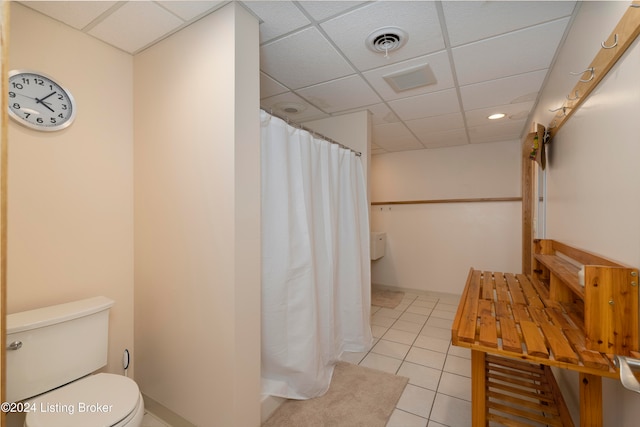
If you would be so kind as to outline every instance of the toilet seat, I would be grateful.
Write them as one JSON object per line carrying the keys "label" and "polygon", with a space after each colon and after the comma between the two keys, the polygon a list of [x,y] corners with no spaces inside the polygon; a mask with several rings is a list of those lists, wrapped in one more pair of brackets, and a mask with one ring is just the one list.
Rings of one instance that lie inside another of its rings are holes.
{"label": "toilet seat", "polygon": [[47,393],[29,401],[32,410],[27,413],[25,421],[25,427],[85,427],[90,426],[101,427],[126,426],[132,421],[142,418],[140,407],[144,407],[141,395],[136,383],[128,377],[113,374],[101,373],[88,376]]}

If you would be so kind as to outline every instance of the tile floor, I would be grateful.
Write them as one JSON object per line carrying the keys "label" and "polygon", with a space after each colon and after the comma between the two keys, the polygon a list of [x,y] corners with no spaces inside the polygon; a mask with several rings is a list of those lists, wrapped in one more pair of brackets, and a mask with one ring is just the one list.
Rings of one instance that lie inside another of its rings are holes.
{"label": "tile floor", "polygon": [[171,427],[170,425],[161,420],[157,417],[151,413],[147,411],[145,411],[145,416],[144,414],[142,425],[141,427]]}
{"label": "tile floor", "polygon": [[471,425],[471,367],[469,350],[451,345],[451,327],[460,297],[455,295],[406,292],[402,301],[395,309],[372,307],[371,325],[375,341],[369,352],[343,354],[343,360],[364,366],[408,377],[409,381],[386,427],[467,427]]}

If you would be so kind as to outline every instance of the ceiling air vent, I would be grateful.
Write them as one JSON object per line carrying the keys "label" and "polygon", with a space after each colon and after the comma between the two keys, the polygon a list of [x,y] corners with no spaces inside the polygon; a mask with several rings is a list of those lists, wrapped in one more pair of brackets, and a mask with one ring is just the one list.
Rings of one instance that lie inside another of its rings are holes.
{"label": "ceiling air vent", "polygon": [[406,42],[408,37],[404,31],[396,27],[384,27],[386,28],[381,28],[371,33],[366,39],[365,43],[368,48],[374,52],[379,53],[385,53],[385,57],[389,53],[402,47]]}

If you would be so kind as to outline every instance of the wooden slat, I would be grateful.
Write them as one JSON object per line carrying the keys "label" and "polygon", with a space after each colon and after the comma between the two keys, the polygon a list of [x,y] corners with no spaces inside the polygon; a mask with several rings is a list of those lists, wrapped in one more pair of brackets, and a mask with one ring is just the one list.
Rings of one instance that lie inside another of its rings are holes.
{"label": "wooden slat", "polygon": [[525,295],[529,306],[538,307],[544,307],[543,303],[535,289],[527,277],[521,274],[517,274],[516,277],[519,282],[523,292]]}
{"label": "wooden slat", "polygon": [[480,300],[478,303],[478,314],[480,319],[479,342],[483,345],[496,348],[498,347],[497,336],[496,319],[492,312],[492,301]]}
{"label": "wooden slat", "polygon": [[569,288],[579,296],[583,296],[584,292],[579,282],[578,275],[580,268],[558,256],[554,255],[535,254],[534,258],[543,264],[548,268],[564,282]]}
{"label": "wooden slat", "polygon": [[569,412],[562,394],[558,385],[549,366],[544,366],[543,368],[547,381],[551,387],[553,396],[557,407],[562,424],[562,426],[567,427],[573,427],[574,425],[570,412]]}
{"label": "wooden slat", "polygon": [[502,343],[503,348],[507,351],[522,353],[522,347],[520,337],[517,330],[515,322],[509,318],[503,317],[499,318]]}
{"label": "wooden slat", "polygon": [[509,406],[491,402],[488,406],[489,406],[491,412],[491,409],[497,410],[501,412],[533,421],[545,424],[551,426],[555,426],[562,427],[562,421],[558,418],[550,417],[546,417],[541,413],[537,414],[530,411],[527,411]]}
{"label": "wooden slat", "polygon": [[461,302],[464,304],[457,331],[457,338],[466,342],[475,342],[477,324],[478,310],[478,304],[480,293],[481,283],[480,285],[481,272],[477,270],[473,270],[469,277],[468,290],[465,301]]}
{"label": "wooden slat", "polygon": [[541,324],[540,326],[547,340],[548,344],[552,351],[555,359],[561,361],[574,364],[578,364],[578,358],[559,328],[550,324]]}
{"label": "wooden slat", "polygon": [[[497,423],[500,425],[508,427],[531,427],[534,425],[530,423],[524,422],[498,415],[499,414],[489,413],[487,417],[489,421]],[[537,423],[536,426],[540,426]]]}
{"label": "wooden slat", "polygon": [[578,354],[582,362],[585,366],[605,371],[612,369],[612,366],[608,359],[598,352],[586,349],[584,333],[582,331],[575,329],[568,329],[563,331]]}
{"label": "wooden slat", "polygon": [[538,390],[535,391],[531,390],[525,390],[519,387],[515,387],[505,384],[494,382],[489,382],[489,389],[497,389],[502,390],[506,392],[516,394],[533,399],[538,399],[538,400],[550,403],[554,401],[552,394],[548,393],[542,393]]}
{"label": "wooden slat", "polygon": [[472,427],[486,427],[487,412],[486,399],[487,401],[486,393],[487,389],[485,369],[486,365],[485,361],[486,353],[481,351],[472,350],[471,354],[472,382],[473,397],[472,400]]}
{"label": "wooden slat", "polygon": [[[493,274],[490,272],[483,272],[482,277],[483,277],[482,284],[482,298],[486,300],[493,300],[494,295],[493,290]],[[495,273],[498,274],[500,273]]]}
{"label": "wooden slat", "polygon": [[510,293],[511,293],[512,301],[514,304],[518,304],[527,305],[526,299],[514,274],[509,273],[505,273],[504,276],[507,282]]}
{"label": "wooden slat", "polygon": [[535,323],[528,321],[521,321],[520,325],[527,349],[527,353],[533,356],[545,358],[549,358],[549,352],[546,346],[544,338],[540,332],[537,325]]}
{"label": "wooden slat", "polygon": [[508,303],[510,301],[509,290],[504,277],[503,273],[494,273],[494,279],[497,301]]}
{"label": "wooden slat", "polygon": [[402,205],[425,204],[434,204],[457,203],[475,203],[498,202],[518,202],[522,201],[522,197],[498,197],[494,198],[474,198],[452,199],[439,199],[419,200],[397,201],[383,201],[371,202],[371,205]]}

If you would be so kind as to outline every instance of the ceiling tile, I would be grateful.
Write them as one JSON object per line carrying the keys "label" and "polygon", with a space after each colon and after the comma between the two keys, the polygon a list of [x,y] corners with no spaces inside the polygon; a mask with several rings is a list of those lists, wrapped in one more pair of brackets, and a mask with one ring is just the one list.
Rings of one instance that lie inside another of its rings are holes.
{"label": "ceiling tile", "polygon": [[509,32],[563,17],[571,15],[575,6],[575,1],[548,1],[543,3],[536,1],[443,1],[442,3],[449,39],[452,46],[456,46]]}
{"label": "ceiling tile", "polygon": [[113,1],[102,1],[88,2],[62,1],[58,2],[46,1],[23,1],[22,4],[30,8],[38,11],[60,21],[77,29],[82,29],[109,9],[119,2]]}
{"label": "ceiling tile", "polygon": [[373,143],[387,151],[398,151],[424,148],[423,146],[409,130],[401,123],[392,123],[373,126]]}
{"label": "ceiling tile", "polygon": [[262,99],[290,91],[285,87],[283,86],[263,73],[260,73],[260,98]]}
{"label": "ceiling tile", "polygon": [[460,86],[548,68],[553,58],[564,33],[568,19],[563,19],[544,24],[452,49],[456,72]]}
{"label": "ceiling tile", "polygon": [[293,31],[310,24],[310,22],[298,8],[291,1],[248,1],[243,4],[248,7],[251,11],[261,19],[260,28],[260,41],[263,43]]}
{"label": "ceiling tile", "polygon": [[[291,92],[286,93],[267,98],[261,100],[260,104],[262,108],[284,118],[289,118],[292,122],[299,123],[310,120],[314,120],[329,117],[329,115],[324,113],[308,103],[303,99]],[[299,113],[292,113],[283,110],[292,104],[302,109]]]}
{"label": "ceiling tile", "polygon": [[423,145],[427,148],[441,148],[464,145],[468,145],[469,141],[465,129],[455,129],[439,132],[420,134],[418,136]]}
{"label": "ceiling tile", "polygon": [[347,77],[298,90],[297,93],[314,105],[326,112],[331,113],[342,111],[373,104],[381,102],[380,98],[360,76],[356,75]]}
{"label": "ceiling tile", "polygon": [[151,2],[142,2],[134,1],[125,4],[94,27],[88,32],[93,36],[101,39],[114,46],[131,53],[136,51],[155,41],[159,38],[171,32],[182,25],[183,21],[161,7]]}
{"label": "ceiling tile", "polygon": [[483,143],[505,141],[520,141],[521,136],[526,125],[526,120],[520,120],[518,121],[507,121],[499,124],[473,127],[469,127],[469,135],[471,143]]}
{"label": "ceiling tile", "polygon": [[430,93],[403,99],[389,101],[388,103],[401,120],[409,120],[427,117],[443,115],[460,111],[458,98],[455,89],[450,89],[442,91]]}
{"label": "ceiling tile", "polygon": [[408,120],[405,122],[409,129],[415,133],[420,139],[420,134],[440,132],[452,129],[463,129],[465,125],[463,117],[461,113],[454,113],[446,115],[430,117],[412,120]]}
{"label": "ceiling tile", "polygon": [[309,28],[261,46],[261,69],[273,78],[292,89],[297,89],[307,86],[331,80],[353,74],[354,70],[320,33],[316,28]]}
{"label": "ceiling tile", "polygon": [[[440,50],[444,48],[444,43],[434,1],[379,1],[352,11],[321,24],[322,28],[353,64],[361,71],[366,70],[415,57]],[[400,49],[390,53],[387,59],[383,53],[376,53],[368,49],[365,45],[366,38],[374,31],[386,26],[398,26],[408,34],[407,43]]]}
{"label": "ceiling tile", "polygon": [[[526,103],[508,104],[480,109],[465,111],[466,122],[468,127],[482,126],[492,124],[500,124],[505,121],[509,121],[509,117],[513,116],[517,118],[518,121],[526,118],[534,105],[534,102],[528,102]],[[495,113],[502,113],[506,114],[506,118],[495,120],[490,120],[486,117]]]}
{"label": "ceiling tile", "polygon": [[522,74],[510,77],[464,86],[460,88],[463,106],[464,110],[470,110],[522,101],[534,101],[540,88],[543,83],[548,70],[545,69],[529,73]]}
{"label": "ceiling tile", "polygon": [[307,11],[311,17],[317,21],[321,21],[337,15],[350,9],[358,5],[361,5],[367,2],[359,1],[312,1],[306,0],[300,2],[299,5]]}
{"label": "ceiling tile", "polygon": [[183,20],[188,21],[197,17],[207,12],[215,9],[227,2],[223,1],[206,1],[202,0],[192,1],[186,0],[178,1],[172,0],[174,1],[158,1],[158,3],[175,14]]}
{"label": "ceiling tile", "polygon": [[[377,92],[381,95],[384,100],[390,100],[432,92],[438,91],[454,87],[454,80],[452,75],[448,55],[443,51],[438,53],[424,56],[410,60],[396,63],[388,66],[379,68],[363,73],[364,77],[369,81]],[[384,76],[422,65],[428,64],[436,78],[436,83],[428,86],[397,92],[385,81]]]}

